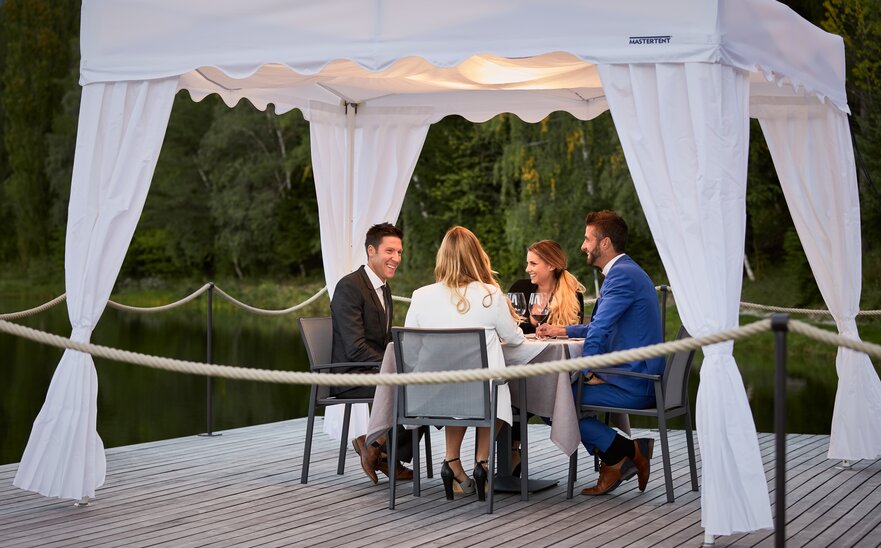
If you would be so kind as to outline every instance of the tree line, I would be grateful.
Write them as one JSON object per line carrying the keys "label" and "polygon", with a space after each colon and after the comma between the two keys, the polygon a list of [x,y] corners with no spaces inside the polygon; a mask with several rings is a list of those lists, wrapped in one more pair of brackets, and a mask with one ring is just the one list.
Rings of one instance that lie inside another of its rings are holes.
{"label": "tree line", "polygon": [[[175,103],[146,206],[123,267],[122,277],[172,279],[321,277],[321,255],[308,126],[298,110],[277,116],[270,106],[264,113],[245,101],[231,109],[213,95],[196,104],[182,91]],[[405,231],[405,273],[412,273],[413,285],[430,281],[436,250],[446,229],[455,224],[467,225],[481,238],[503,280],[521,276],[526,245],[543,238],[557,239],[569,253],[573,272],[588,286],[594,277],[578,255],[583,217],[587,210],[610,208],[621,212],[632,226],[631,254],[662,282],[663,270],[636,195],[609,112],[584,123],[565,113],[555,113],[534,125],[506,113],[480,125],[452,116],[432,125],[406,197],[399,223]],[[78,82],[80,1],[74,0],[5,0],[0,11],[0,60],[3,77],[0,105],[0,224],[0,265],[12,272],[25,273],[38,269],[61,273],[66,218],[80,95]],[[852,128],[859,151],[864,256],[881,268],[881,245],[871,236],[881,233],[881,42],[881,12],[873,8],[874,0],[795,0],[785,3],[819,26],[844,37],[847,50],[848,91]],[[747,256],[758,277],[782,269],[799,288],[798,305],[817,301],[818,294],[796,234],[759,126],[752,121],[747,202]]]}

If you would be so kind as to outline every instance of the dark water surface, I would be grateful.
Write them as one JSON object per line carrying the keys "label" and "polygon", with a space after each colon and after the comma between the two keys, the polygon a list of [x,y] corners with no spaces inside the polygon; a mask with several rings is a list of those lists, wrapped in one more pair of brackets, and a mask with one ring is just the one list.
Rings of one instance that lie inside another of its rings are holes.
{"label": "dark water surface", "polygon": [[[206,378],[179,374],[98,359],[98,431],[107,447],[199,434],[206,431]],[[62,351],[0,333],[0,463],[18,462]],[[306,371],[308,363],[293,315],[282,317],[258,316],[222,305],[214,311],[214,363],[273,369]],[[148,315],[106,310],[91,340],[97,344],[144,353],[203,362],[206,355],[205,302],[162,313]],[[790,337],[787,431],[802,433],[829,433],[837,381],[834,363],[835,349],[801,338]],[[220,430],[305,416],[307,412],[308,387],[216,379],[214,383],[213,430]],[[735,355],[742,375],[758,431],[773,432],[774,352],[772,335],[766,334],[735,344]],[[19,323],[68,337],[70,331],[65,304]],[[0,312],[15,311],[37,305],[37,301],[0,297]],[[690,385],[692,403],[696,397],[701,356],[699,352]],[[679,328],[674,313],[668,323],[668,337]],[[646,426],[654,423],[634,417],[634,426]],[[878,327],[869,335],[863,334],[865,340],[877,340]],[[743,317],[742,324],[756,319]]]}
{"label": "dark water surface", "polygon": [[[100,359],[95,359],[98,378],[98,405],[97,430],[107,448],[206,432],[206,377],[169,372]],[[19,462],[33,423],[43,403],[49,383],[63,351],[0,333],[0,406],[0,463]],[[280,317],[255,316],[243,311],[215,306],[213,321],[213,362],[268,369],[308,371],[308,361],[293,315]],[[93,343],[142,353],[203,362],[206,357],[205,302],[158,314],[137,314],[107,309],[92,336]],[[303,386],[213,379],[213,431],[306,416],[309,389]],[[65,304],[19,323],[69,337],[70,331]],[[29,308],[36,303],[0,298],[0,312]]]}

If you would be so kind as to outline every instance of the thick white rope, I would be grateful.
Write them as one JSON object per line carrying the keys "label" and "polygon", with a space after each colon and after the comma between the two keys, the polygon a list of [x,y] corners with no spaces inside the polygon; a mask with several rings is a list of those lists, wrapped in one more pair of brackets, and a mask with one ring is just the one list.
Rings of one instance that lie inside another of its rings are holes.
{"label": "thick white rope", "polygon": [[[87,343],[75,342],[63,337],[0,320],[0,331],[52,346],[80,351],[102,358],[176,372],[232,379],[291,384],[346,386],[417,384],[485,381],[493,379],[516,379],[563,372],[573,372],[588,368],[597,369],[701,347],[725,341],[746,338],[771,330],[771,320],[766,319],[740,327],[701,337],[690,338],[595,356],[522,365],[509,366],[502,370],[480,369],[476,370],[398,374],[328,374],[257,369],[209,364],[153,356]],[[851,339],[792,319],[788,324],[789,330],[828,344],[845,347],[881,359],[881,345]]]}
{"label": "thick white rope", "polygon": [[846,337],[839,334],[815,327],[807,323],[796,320],[790,320],[788,323],[790,331],[806,336],[815,340],[835,346],[844,347],[856,351],[865,353],[876,358],[881,358],[881,345],[857,340]]}
{"label": "thick white rope", "polygon": [[705,345],[752,336],[770,330],[770,320],[763,320],[741,327],[702,337],[685,339],[634,349],[595,356],[525,365],[508,366],[503,370],[479,370],[399,374],[326,374],[245,368],[201,363],[146,355],[88,343],[75,342],[63,337],[16,324],[0,320],[0,331],[52,346],[80,351],[102,358],[176,372],[244,380],[293,384],[309,384],[347,386],[407,384],[436,384],[440,383],[482,381],[500,379],[522,378],[562,372],[572,372],[587,368],[602,368],[632,361],[645,359],[683,350],[695,349]]}
{"label": "thick white rope", "polygon": [[12,320],[31,316],[40,313],[53,307],[66,299],[66,292],[46,303],[30,309],[22,311],[10,313],[0,314],[0,320]]}
{"label": "thick white rope", "polygon": [[189,295],[177,301],[163,305],[152,307],[139,307],[121,304],[108,299],[108,306],[123,311],[138,313],[154,313],[161,312],[173,309],[183,305],[202,295],[211,287],[212,283],[207,283]]}
{"label": "thick white rope", "polygon": [[236,299],[218,287],[213,288],[215,292],[232,304],[255,314],[264,315],[282,315],[297,311],[309,305],[315,301],[327,291],[327,287],[325,286],[307,300],[301,303],[285,309],[275,310],[271,310],[263,309],[251,306]]}
{"label": "thick white rope", "polygon": [[[829,310],[823,309],[806,309],[782,307],[745,302],[740,303],[741,308],[760,310],[770,312],[798,314],[821,316],[831,316],[832,314]],[[857,316],[881,316],[881,310],[865,310],[857,312]]]}

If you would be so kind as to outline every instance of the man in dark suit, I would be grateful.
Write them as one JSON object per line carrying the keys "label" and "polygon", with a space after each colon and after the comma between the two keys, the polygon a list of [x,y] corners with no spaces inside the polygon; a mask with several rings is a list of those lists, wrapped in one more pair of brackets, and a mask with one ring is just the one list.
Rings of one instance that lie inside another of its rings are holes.
{"label": "man in dark suit", "polygon": [[[393,305],[387,280],[393,278],[401,260],[403,231],[388,223],[373,225],[367,232],[365,244],[368,259],[366,265],[340,279],[335,288],[331,304],[333,330],[332,359],[333,363],[354,362],[382,362],[386,347],[391,338],[391,329],[393,318]],[[389,475],[389,466],[382,453],[382,439],[368,446],[363,435],[353,440],[353,445],[361,460],[362,467],[367,475],[374,483],[378,483],[377,470]],[[398,454],[403,461],[409,462],[412,458],[411,436],[402,429],[399,433]],[[336,388],[332,393],[339,396],[360,397],[372,397],[376,387]],[[396,480],[412,480],[412,471],[398,462],[395,466]],[[346,372],[376,372],[375,367],[367,368],[351,367]]]}
{"label": "man in dark suit", "polygon": [[[583,357],[662,343],[662,333],[657,295],[653,284],[642,268],[625,253],[629,230],[623,219],[612,211],[591,212],[586,218],[585,239],[581,249],[586,253],[588,263],[602,270],[605,278],[589,324],[558,328],[542,325],[538,331],[540,335],[562,335],[584,338]],[[594,417],[580,419],[581,441],[589,453],[598,455],[602,462],[597,484],[582,491],[583,495],[601,495],[613,490],[623,481],[637,475],[639,489],[643,491],[649,478],[654,438],[628,439]],[[600,368],[596,373],[586,370],[581,403],[647,409],[655,404],[653,384],[649,380],[617,375],[605,375]],[[615,369],[651,374],[662,374],[665,366],[663,356],[619,365]]]}

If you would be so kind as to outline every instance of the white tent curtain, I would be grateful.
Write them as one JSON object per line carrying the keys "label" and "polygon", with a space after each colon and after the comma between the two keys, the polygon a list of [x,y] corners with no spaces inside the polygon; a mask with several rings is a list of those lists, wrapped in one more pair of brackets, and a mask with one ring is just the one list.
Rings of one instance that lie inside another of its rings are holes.
{"label": "white tent curtain", "polygon": [[[406,191],[427,134],[433,112],[431,108],[385,107],[360,106],[357,111],[351,106],[330,107],[315,102],[309,109],[313,170],[317,196],[324,271],[328,289],[331,296],[338,280],[367,261],[363,245],[365,235],[370,226],[382,222],[396,222],[401,209]],[[342,436],[342,406],[331,406],[325,412],[324,431],[336,439]],[[352,438],[366,433],[368,416],[366,404],[354,405],[348,436]]]}
{"label": "white tent curtain", "polygon": [[[859,340],[855,317],[859,310],[862,274],[859,199],[853,152],[846,114],[828,104],[791,105],[765,102],[751,106],[752,115],[758,117],[772,156],[791,215],[822,295],[835,320],[840,334]],[[836,362],[839,381],[832,422],[829,458],[856,460],[878,458],[881,451],[881,383],[868,355],[839,347]]]}
{"label": "white tent curtain", "polygon": [[[745,224],[745,199],[748,141],[748,73],[728,66],[702,63],[646,65],[600,65],[600,75],[634,183],[675,295],[683,324],[694,337],[737,327],[741,288]],[[721,535],[772,527],[769,497],[754,424],[740,374],[732,354],[733,343],[705,346],[696,411],[702,462],[702,524],[708,534]]]}
{"label": "white tent curtain", "polygon": [[[65,277],[68,312],[74,341],[87,342],[105,307],[140,216],[163,140],[177,85],[177,77],[154,81],[91,84],[83,88],[69,206],[65,256]],[[91,355],[66,350],[54,374],[43,406],[35,422],[14,481],[15,486],[49,496],[71,499],[94,496],[95,489],[104,483],[106,466],[103,444],[96,430],[97,400],[97,377]]]}

